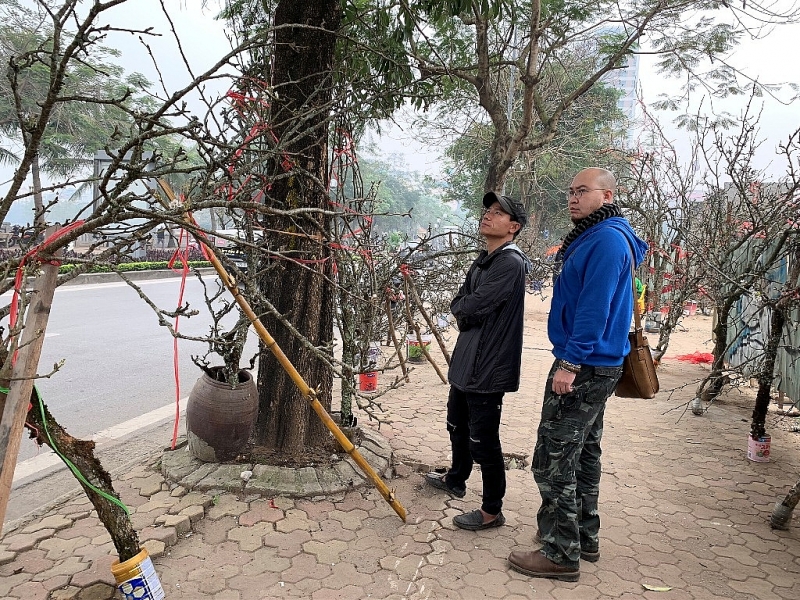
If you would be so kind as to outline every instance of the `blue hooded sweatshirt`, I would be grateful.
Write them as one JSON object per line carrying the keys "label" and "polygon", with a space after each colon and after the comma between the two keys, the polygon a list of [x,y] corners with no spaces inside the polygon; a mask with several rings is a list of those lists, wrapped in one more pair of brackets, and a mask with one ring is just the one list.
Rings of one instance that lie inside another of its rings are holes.
{"label": "blue hooded sweatshirt", "polygon": [[565,252],[563,267],[555,282],[548,322],[548,333],[555,357],[575,364],[606,367],[621,365],[630,348],[628,339],[633,309],[633,284],[631,278],[631,249],[635,256],[635,266],[641,262],[647,250],[647,244],[636,235],[624,217],[611,217],[589,228],[571,243]]}

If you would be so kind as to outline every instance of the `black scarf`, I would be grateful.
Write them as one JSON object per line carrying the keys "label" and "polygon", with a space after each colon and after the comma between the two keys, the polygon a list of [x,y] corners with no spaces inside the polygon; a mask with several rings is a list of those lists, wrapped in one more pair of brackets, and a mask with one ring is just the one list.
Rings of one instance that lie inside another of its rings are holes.
{"label": "black scarf", "polygon": [[553,281],[555,281],[560,273],[563,266],[564,256],[567,249],[580,235],[593,226],[609,218],[616,216],[621,216],[621,212],[618,206],[613,203],[606,203],[583,219],[576,222],[574,228],[568,233],[563,242],[555,257]]}

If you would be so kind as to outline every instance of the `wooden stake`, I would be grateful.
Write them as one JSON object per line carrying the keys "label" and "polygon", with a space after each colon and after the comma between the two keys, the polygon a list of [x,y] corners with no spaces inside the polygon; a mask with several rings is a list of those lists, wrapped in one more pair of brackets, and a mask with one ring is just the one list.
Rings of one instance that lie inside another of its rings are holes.
{"label": "wooden stake", "polygon": [[[414,331],[420,346],[421,351],[427,360],[433,367],[440,379],[444,384],[448,383],[447,379],[443,374],[438,366],[431,356],[422,340],[422,336],[419,325],[414,321],[411,311],[409,298],[410,294],[406,294],[405,309],[407,322]],[[409,279],[407,275],[405,275],[407,286],[407,291],[410,291]]]}
{"label": "wooden stake", "polygon": [[408,375],[408,371],[400,343],[397,338],[393,320],[394,321],[391,309],[391,301],[387,296],[385,303],[387,316],[388,320],[389,334],[396,350],[403,375],[403,376],[407,384],[411,381]]}
{"label": "wooden stake", "polygon": [[427,324],[429,329],[435,337],[447,364],[449,366],[451,361],[450,356],[440,332],[433,322],[427,311],[425,311],[421,297],[419,295],[414,282],[409,273],[405,275],[405,276],[417,308]]}
{"label": "wooden stake", "polygon": [[45,264],[41,266],[42,273],[35,280],[32,292],[32,300],[27,312],[16,361],[11,372],[11,381],[0,421],[0,533],[10,495],[13,477],[37,369],[53,299],[59,267],[53,264]]}

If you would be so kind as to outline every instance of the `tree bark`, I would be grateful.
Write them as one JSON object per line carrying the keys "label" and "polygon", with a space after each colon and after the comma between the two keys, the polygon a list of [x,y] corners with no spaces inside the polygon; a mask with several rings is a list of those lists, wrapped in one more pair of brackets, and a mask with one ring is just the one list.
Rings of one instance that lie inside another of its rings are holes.
{"label": "tree bark", "polygon": [[783,333],[783,329],[786,321],[784,312],[779,303],[773,309],[770,322],[770,330],[767,342],[763,364],[758,376],[759,386],[752,415],[751,430],[751,437],[757,440],[766,434],[765,423],[771,397],[771,391],[778,346]]}
{"label": "tree bark", "polygon": [[776,503],[771,516],[770,524],[773,529],[778,529],[785,530],[789,529],[789,523],[791,519],[793,511],[800,499],[800,481],[799,479],[789,491],[783,501]]}
{"label": "tree bark", "polygon": [[[285,209],[310,207],[329,210],[327,190],[327,149],[334,52],[341,11],[339,0],[281,0],[275,12],[275,47],[270,79],[275,92],[270,125],[278,141],[278,152],[271,171],[276,175],[269,194],[276,206]],[[272,251],[281,253],[284,258],[271,261],[259,283],[262,291],[281,314],[315,346],[330,344],[333,338],[334,289],[332,284],[333,258],[330,249],[311,236],[330,229],[327,217],[305,212],[303,216],[269,221],[266,228],[274,231],[264,241]],[[270,352],[262,348],[258,376],[260,398],[256,437],[258,442],[287,454],[300,454],[312,447],[319,447],[330,438],[327,431]],[[317,389],[319,402],[329,411],[331,404],[332,372],[273,315],[264,315],[261,320],[311,387]]]}
{"label": "tree bark", "polygon": [[763,367],[758,377],[759,387],[752,416],[751,435],[755,440],[766,434],[765,423],[771,397],[771,389],[778,349],[786,322],[786,315],[791,305],[793,298],[797,296],[798,288],[798,279],[800,279],[800,245],[795,244],[789,253],[791,266],[784,295],[774,305],[770,323],[770,330],[765,351]]}
{"label": "tree bark", "polygon": [[31,165],[31,172],[33,189],[34,209],[35,214],[33,222],[36,228],[44,228],[45,222],[43,200],[41,188],[39,157],[37,153],[33,158]]}
{"label": "tree bark", "polygon": [[125,510],[119,505],[100,494],[97,489],[119,500],[109,474],[94,455],[95,442],[77,439],[70,435],[56,422],[42,401],[41,410],[35,392],[31,396],[31,408],[28,413],[28,422],[34,438],[39,445],[46,445],[59,452],[62,460],[67,459],[74,465],[85,479],[77,479],[97,512],[98,517],[110,535],[117,551],[120,563],[133,558],[140,550],[138,536]]}
{"label": "tree bark", "polygon": [[707,386],[698,390],[698,395],[705,402],[711,402],[719,395],[728,379],[724,376],[725,360],[725,355],[727,348],[727,333],[730,310],[737,298],[726,298],[722,303],[717,305],[717,322],[713,329],[714,338],[713,361],[711,367],[711,372],[707,379]]}

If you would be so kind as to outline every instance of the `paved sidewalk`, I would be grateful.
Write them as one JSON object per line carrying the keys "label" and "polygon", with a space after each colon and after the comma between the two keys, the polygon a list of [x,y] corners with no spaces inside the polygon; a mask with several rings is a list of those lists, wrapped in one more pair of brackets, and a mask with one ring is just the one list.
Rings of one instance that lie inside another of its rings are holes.
{"label": "paved sidewalk", "polygon": [[[117,475],[115,482],[151,555],[169,600],[206,598],[250,600],[268,598],[359,599],[591,598],[722,599],[800,599],[800,519],[795,518],[789,531],[772,531],[768,525],[772,507],[800,476],[800,435],[772,426],[772,455],[769,463],[752,463],[745,458],[749,416],[735,401],[721,401],[701,418],[672,409],[691,399],[693,385],[648,402],[611,398],[606,413],[601,509],[601,559],[595,563],[583,563],[577,584],[529,578],[510,570],[505,559],[514,547],[533,547],[539,498],[528,467],[536,433],[542,388],[549,364],[541,302],[529,297],[522,392],[507,396],[501,433],[505,453],[520,457],[508,474],[505,527],[474,533],[454,528],[451,516],[479,506],[480,478],[477,471],[469,481],[466,498],[454,501],[423,484],[422,472],[448,463],[448,442],[443,424],[446,389],[429,366],[417,367],[410,384],[382,398],[393,420],[379,429],[395,452],[395,477],[387,482],[410,514],[404,525],[376,490],[367,487],[322,498],[296,499],[227,492],[194,492],[164,481],[157,457]],[[0,599],[103,599],[116,597],[110,567],[115,550],[84,496],[78,496],[0,538]],[[705,367],[666,360],[661,367],[662,391],[697,378]],[[644,585],[671,587],[667,592],[646,591]]]}

